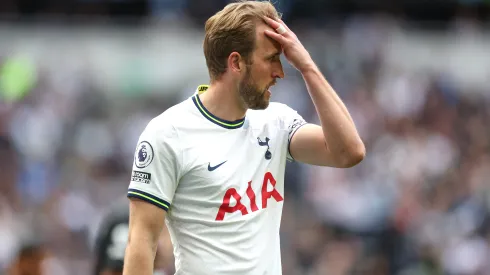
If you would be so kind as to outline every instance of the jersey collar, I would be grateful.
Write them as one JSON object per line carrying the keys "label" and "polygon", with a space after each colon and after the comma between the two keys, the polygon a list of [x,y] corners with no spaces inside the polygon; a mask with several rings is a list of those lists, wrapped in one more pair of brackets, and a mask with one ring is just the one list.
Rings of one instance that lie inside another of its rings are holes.
{"label": "jersey collar", "polygon": [[195,105],[202,115],[211,122],[220,126],[227,129],[236,129],[242,127],[244,123],[245,119],[246,118],[239,119],[234,121],[230,121],[218,118],[206,109],[202,103],[199,97],[199,95],[204,93],[209,87],[208,85],[199,85],[196,92],[192,99]]}

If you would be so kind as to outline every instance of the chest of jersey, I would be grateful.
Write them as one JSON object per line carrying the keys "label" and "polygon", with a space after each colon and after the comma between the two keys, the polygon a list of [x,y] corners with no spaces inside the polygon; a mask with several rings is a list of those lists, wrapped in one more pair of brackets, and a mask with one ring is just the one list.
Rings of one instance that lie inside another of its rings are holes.
{"label": "chest of jersey", "polygon": [[287,151],[287,132],[276,128],[272,125],[265,125],[260,127],[246,127],[229,131],[214,131],[205,128],[195,134],[200,137],[193,142],[186,143],[183,155],[185,171],[181,178],[175,194],[173,203],[174,211],[179,211],[180,216],[193,216],[214,221],[245,218],[246,215],[272,207],[283,200],[284,188],[283,180]]}

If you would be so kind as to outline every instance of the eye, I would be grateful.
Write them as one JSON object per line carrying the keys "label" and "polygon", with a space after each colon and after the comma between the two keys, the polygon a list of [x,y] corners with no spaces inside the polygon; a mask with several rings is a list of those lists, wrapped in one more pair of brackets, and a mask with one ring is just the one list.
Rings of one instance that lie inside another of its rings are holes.
{"label": "eye", "polygon": [[280,57],[279,55],[275,55],[269,58],[269,60],[273,62],[277,61],[281,58]]}

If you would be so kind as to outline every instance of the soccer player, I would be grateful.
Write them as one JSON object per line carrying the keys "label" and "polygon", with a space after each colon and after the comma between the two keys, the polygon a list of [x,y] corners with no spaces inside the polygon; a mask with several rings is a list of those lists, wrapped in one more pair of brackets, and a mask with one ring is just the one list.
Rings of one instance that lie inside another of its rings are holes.
{"label": "soccer player", "polygon": [[[208,275],[231,274],[250,275],[281,274],[281,263],[279,229],[284,199],[284,173],[287,159],[315,165],[337,167],[352,167],[364,159],[365,149],[347,109],[326,80],[296,36],[279,17],[273,5],[268,2],[243,1],[230,4],[206,21],[203,47],[210,78],[210,85],[199,86],[195,94],[181,103],[170,108],[150,122],[141,135],[136,149],[132,174],[128,192],[130,203],[129,241],[125,259],[124,275],[148,275],[152,273],[157,240],[166,220],[174,248],[176,274]],[[271,94],[269,88],[284,74],[280,58],[281,53],[301,73],[322,125],[308,124],[297,112],[282,104],[269,102]]]}

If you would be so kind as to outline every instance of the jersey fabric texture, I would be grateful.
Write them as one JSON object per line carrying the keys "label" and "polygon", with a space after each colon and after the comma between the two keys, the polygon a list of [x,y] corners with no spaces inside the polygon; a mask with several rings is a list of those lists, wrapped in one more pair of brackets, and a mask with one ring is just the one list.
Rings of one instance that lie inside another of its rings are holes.
{"label": "jersey fabric texture", "polygon": [[147,201],[167,211],[166,221],[174,248],[176,275],[199,274],[217,275],[222,274],[281,275],[281,264],[279,231],[284,198],[284,173],[287,159],[293,160],[289,152],[289,142],[297,130],[306,123],[298,113],[284,104],[271,102],[266,110],[248,110],[244,118],[234,121],[223,120],[210,113],[203,105],[198,96],[208,88],[202,85],[193,96],[181,103],[172,107],[151,121],[140,136],[136,150],[128,195]]}

